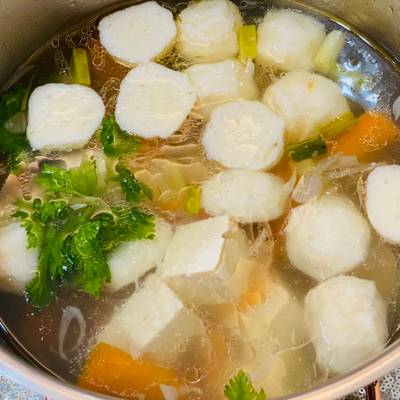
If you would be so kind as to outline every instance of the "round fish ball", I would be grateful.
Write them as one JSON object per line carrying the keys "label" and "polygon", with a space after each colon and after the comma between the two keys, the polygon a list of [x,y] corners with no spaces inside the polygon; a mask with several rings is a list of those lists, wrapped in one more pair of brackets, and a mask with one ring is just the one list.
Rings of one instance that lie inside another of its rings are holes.
{"label": "round fish ball", "polygon": [[118,290],[131,283],[136,282],[149,271],[153,268],[157,267],[162,261],[173,235],[171,226],[160,218],[156,223],[156,237],[152,240],[138,240],[121,244],[108,258],[111,274],[111,281],[109,285],[110,289],[114,291]]}
{"label": "round fish ball", "polygon": [[171,46],[175,40],[177,31],[174,19],[172,13],[159,5],[154,1],[150,1],[141,4],[132,6],[109,15],[101,20],[98,27],[100,36],[100,42],[111,55],[123,63],[130,64],[134,64],[146,62],[151,60],[158,56]]}
{"label": "round fish ball", "polygon": [[204,115],[208,116],[214,108],[229,101],[240,100],[253,100],[257,98],[258,94],[258,89],[254,79],[254,64],[250,61],[245,65],[235,59],[229,59],[221,62],[205,64],[196,64],[190,67],[185,71],[188,75],[196,93],[198,98],[195,109]]}
{"label": "round fish ball", "polygon": [[279,177],[269,173],[238,170],[225,170],[203,183],[202,190],[202,205],[207,213],[213,216],[218,216],[227,215],[239,222],[246,223],[264,222],[273,220],[280,217],[283,213],[288,199],[289,191],[286,186]]}
{"label": "round fish ball", "polygon": [[117,101],[115,115],[117,123],[124,130],[144,138],[152,138],[157,137],[166,138],[173,134],[181,125],[192,109],[196,100],[196,96],[192,86],[186,74],[172,70],[153,62],[149,62],[138,66],[129,72],[122,81]]}
{"label": "round fish ball", "polygon": [[83,148],[88,142],[100,125],[105,114],[105,108],[101,98],[94,90],[85,86],[72,84],[54,84],[52,83],[36,88],[31,95],[29,101],[27,137],[33,150],[48,151],[54,150],[67,151]]}
{"label": "round fish ball", "polygon": [[304,140],[315,135],[319,127],[332,121],[350,111],[348,103],[346,99],[342,94],[339,86],[334,82],[322,76],[304,71],[295,71],[288,74],[268,87],[264,95],[263,100],[273,111],[285,120],[288,137],[288,142],[292,143]]}
{"label": "round fish ball", "polygon": [[377,168],[370,173],[367,180],[366,193],[366,200],[365,204],[369,220],[378,234],[388,241],[396,244],[400,244],[400,233],[399,229],[400,223],[400,165],[385,165]]}
{"label": "round fish ball", "polygon": [[237,34],[238,30],[242,24],[242,18],[238,9],[233,3],[227,0],[203,0],[191,4],[179,14],[177,19],[178,33],[177,47],[180,53],[188,58],[198,62],[212,62],[221,61],[228,58],[237,56],[238,50],[238,45]]}
{"label": "round fish ball", "polygon": [[18,293],[22,293],[25,288],[32,279],[36,270],[38,261],[38,253],[37,249],[27,249],[27,235],[25,229],[21,227],[18,223],[13,223],[0,229],[0,287],[7,291]]}
{"label": "round fish ball", "polygon": [[273,67],[285,71],[292,71],[300,69],[309,70],[313,69],[313,60],[326,36],[324,25],[312,17],[292,10],[274,10],[268,12],[258,27],[257,56],[257,60],[260,64]]}
{"label": "round fish ball", "polygon": [[284,135],[285,127],[284,120],[275,114],[265,105],[256,101],[237,101],[224,104],[214,109],[204,132],[203,142],[208,158],[217,161],[226,167],[255,171],[270,168],[276,165],[282,157],[284,150]]}
{"label": "round fish ball", "polygon": [[297,269],[319,281],[325,280],[337,275],[349,272],[365,262],[368,254],[370,239],[370,231],[368,223],[362,215],[348,199],[329,195],[324,195],[292,210],[285,232],[286,248],[290,261]]}
{"label": "round fish ball", "polygon": [[344,373],[366,360],[384,348],[388,336],[386,316],[386,306],[377,289],[374,282],[348,276],[339,276],[329,280],[310,290],[305,299],[305,321],[316,352],[317,362],[321,369],[334,373]]}

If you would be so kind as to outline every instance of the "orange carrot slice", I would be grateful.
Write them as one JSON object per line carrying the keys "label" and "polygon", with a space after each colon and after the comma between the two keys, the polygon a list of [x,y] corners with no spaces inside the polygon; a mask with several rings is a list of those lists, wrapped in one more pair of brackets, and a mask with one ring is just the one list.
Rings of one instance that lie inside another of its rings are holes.
{"label": "orange carrot slice", "polygon": [[370,153],[374,153],[383,149],[395,140],[399,134],[399,128],[394,124],[390,118],[383,114],[376,112],[369,112],[360,116],[357,123],[348,131],[336,139],[332,141],[332,153],[342,153],[346,155],[353,155],[361,157]]}
{"label": "orange carrot slice", "polygon": [[126,399],[137,398],[139,394],[143,394],[147,400],[165,400],[160,388],[160,384],[178,387],[180,382],[173,370],[156,365],[148,361],[132,359],[131,355],[119,349],[104,343],[101,343],[92,350],[80,376],[77,383],[80,387],[101,393],[110,395],[119,396]]}

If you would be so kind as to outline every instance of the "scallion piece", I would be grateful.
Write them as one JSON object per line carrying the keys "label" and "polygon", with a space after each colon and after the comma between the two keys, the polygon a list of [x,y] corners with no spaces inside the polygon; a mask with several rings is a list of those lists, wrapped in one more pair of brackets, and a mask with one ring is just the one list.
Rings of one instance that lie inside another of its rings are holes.
{"label": "scallion piece", "polygon": [[199,187],[194,186],[190,186],[186,188],[186,195],[184,207],[186,212],[189,214],[196,215],[200,212],[201,194],[201,188]]}
{"label": "scallion piece", "polygon": [[239,30],[238,36],[239,38],[239,57],[241,61],[245,61],[249,59],[252,60],[256,58],[257,54],[257,34],[256,25],[243,25]]}
{"label": "scallion piece", "polygon": [[314,59],[314,65],[316,72],[326,76],[331,76],[335,73],[335,69],[338,58],[340,53],[344,47],[345,41],[344,33],[340,31],[336,30],[330,32],[326,37]]}
{"label": "scallion piece", "polygon": [[321,127],[319,130],[320,135],[325,139],[332,139],[344,133],[351,128],[357,123],[357,119],[354,116],[352,112],[348,112],[327,124]]}
{"label": "scallion piece", "polygon": [[321,136],[317,136],[317,137],[300,142],[287,146],[287,152],[293,161],[299,162],[307,159],[314,158],[327,153],[327,147],[325,142]]}
{"label": "scallion piece", "polygon": [[89,86],[91,85],[91,79],[90,72],[88,55],[86,49],[78,48],[74,48],[72,51],[71,70],[72,78],[74,83]]}

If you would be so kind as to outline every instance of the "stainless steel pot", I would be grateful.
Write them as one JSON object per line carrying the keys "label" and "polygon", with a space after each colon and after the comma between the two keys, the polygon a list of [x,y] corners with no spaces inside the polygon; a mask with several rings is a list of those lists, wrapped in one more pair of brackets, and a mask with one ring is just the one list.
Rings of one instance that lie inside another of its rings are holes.
{"label": "stainless steel pot", "polygon": [[[117,4],[122,1],[111,0],[0,0],[0,83],[5,81],[25,59],[30,54],[55,33],[71,26],[85,17],[106,6]],[[400,0],[304,0],[298,2],[318,7],[340,17],[357,28],[371,38],[379,42],[396,58],[400,60]],[[335,378],[305,393],[292,396],[290,400],[331,400],[338,399],[359,388],[367,385],[392,370],[400,366],[400,342],[396,341],[368,363],[346,375]],[[67,383],[61,382],[44,372],[30,365],[12,350],[9,344],[0,338],[0,372],[5,373],[46,396],[56,400],[85,400],[110,399],[110,397],[92,394],[74,387]],[[251,3],[260,0],[246,0]]]}

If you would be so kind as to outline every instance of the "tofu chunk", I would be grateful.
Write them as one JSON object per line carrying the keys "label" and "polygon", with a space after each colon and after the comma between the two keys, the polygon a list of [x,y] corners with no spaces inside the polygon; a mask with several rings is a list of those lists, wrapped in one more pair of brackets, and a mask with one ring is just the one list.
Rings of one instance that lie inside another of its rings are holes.
{"label": "tofu chunk", "polygon": [[252,381],[258,388],[262,387],[273,396],[283,395],[288,386],[293,385],[294,375],[300,382],[313,374],[313,367],[308,355],[313,352],[312,345],[304,346],[309,340],[303,317],[304,311],[302,303],[294,294],[292,290],[276,276],[272,276],[265,290],[265,301],[251,311],[247,311],[241,314],[242,339],[252,348],[254,355],[249,363],[239,366],[251,376]]}
{"label": "tofu chunk", "polygon": [[203,334],[204,330],[202,322],[193,312],[186,308],[175,294],[155,274],[146,280],[144,287],[135,292],[114,314],[111,320],[100,333],[97,338],[97,342],[104,342],[131,353],[136,358],[140,354],[145,352],[156,353],[164,353],[169,352],[192,337]]}
{"label": "tofu chunk", "polygon": [[377,290],[374,282],[348,276],[339,276],[329,280],[310,290],[305,299],[305,320],[317,354],[317,362],[320,368],[330,373],[345,373],[371,357],[384,348],[388,335],[386,316],[386,305]]}
{"label": "tofu chunk", "polygon": [[226,167],[254,171],[271,168],[279,162],[284,152],[284,138],[285,124],[283,119],[274,113],[265,105],[256,101],[237,101],[224,104],[214,109],[204,132],[203,142],[208,158],[217,161]]}
{"label": "tofu chunk", "polygon": [[334,82],[322,76],[304,71],[295,71],[287,74],[282,78],[271,85],[266,90],[263,99],[264,103],[269,106],[271,110],[285,120],[287,133],[287,138],[289,143],[293,143],[307,139],[315,135],[318,128],[322,125],[327,124],[340,117],[344,114],[350,112],[350,108],[346,99],[342,94],[339,86]]}
{"label": "tofu chunk", "polygon": [[208,116],[214,108],[229,101],[240,100],[253,100],[257,98],[258,94],[258,89],[254,80],[254,64],[250,61],[245,65],[235,59],[229,59],[221,62],[206,64],[196,64],[190,67],[185,71],[188,75],[190,79],[198,98],[195,109],[202,114]]}
{"label": "tofu chunk", "polygon": [[177,30],[172,13],[168,10],[157,4],[157,1],[150,1],[129,7],[111,14],[101,20],[98,27],[100,36],[100,42],[111,55],[125,64],[133,65],[139,63],[143,63],[152,60],[171,47],[176,37]]}
{"label": "tofu chunk", "polygon": [[292,10],[272,10],[267,13],[258,27],[257,54],[257,60],[260,64],[273,67],[283,71],[306,70],[311,70],[313,67],[313,60],[326,36],[324,25],[312,17]]}
{"label": "tofu chunk", "polygon": [[238,9],[233,3],[227,0],[203,0],[192,3],[180,13],[177,19],[178,33],[177,47],[181,54],[194,61],[200,63],[221,61],[236,56],[238,52],[238,45],[237,34],[238,30],[242,24],[242,18]]}
{"label": "tofu chunk", "polygon": [[246,236],[242,230],[226,216],[221,216],[188,224],[178,228],[167,251],[160,271],[163,279],[178,295],[183,301],[196,305],[221,304],[236,301],[247,286],[250,270],[246,261],[248,254],[248,245]]}
{"label": "tofu chunk", "polygon": [[319,281],[325,280],[334,276],[349,272],[365,262],[368,255],[371,235],[368,222],[349,200],[343,197],[324,195],[292,210],[285,232],[286,248],[290,261],[297,269]]}
{"label": "tofu chunk", "polygon": [[27,136],[31,146],[34,150],[47,151],[57,150],[66,151],[83,148],[88,142],[100,125],[105,114],[105,108],[101,98],[94,90],[85,86],[72,84],[58,84],[50,83],[35,89],[30,97],[29,102]]}
{"label": "tofu chunk", "polygon": [[35,249],[27,249],[27,235],[25,229],[21,227],[18,223],[13,223],[0,229],[0,288],[6,291],[21,294],[27,285],[32,279],[36,270],[38,261],[38,251]]}
{"label": "tofu chunk", "polygon": [[139,278],[143,276],[153,268],[159,266],[164,256],[173,234],[171,226],[166,222],[160,219],[156,223],[156,238],[153,240],[140,240],[123,243],[113,252],[108,256],[108,262],[111,272],[111,280],[109,287],[112,291],[116,291],[133,282],[137,283]]}
{"label": "tofu chunk", "polygon": [[390,242],[396,244],[400,244],[400,233],[399,229],[400,219],[400,165],[385,165],[377,168],[371,172],[367,179],[366,208],[369,220],[374,228],[381,237]]}
{"label": "tofu chunk", "polygon": [[235,220],[242,223],[267,222],[278,218],[283,214],[289,194],[289,190],[279,177],[269,173],[238,170],[225,170],[204,182],[202,188],[202,205],[207,213],[214,216],[224,215],[228,215]]}
{"label": "tofu chunk", "polygon": [[157,137],[166,138],[173,134],[181,125],[192,109],[196,100],[194,90],[186,74],[169,69],[153,62],[149,62],[138,66],[129,72],[122,81],[117,101],[115,114],[117,122],[122,129],[128,132],[144,138],[150,138]]}

